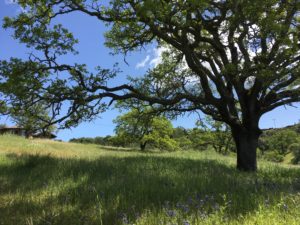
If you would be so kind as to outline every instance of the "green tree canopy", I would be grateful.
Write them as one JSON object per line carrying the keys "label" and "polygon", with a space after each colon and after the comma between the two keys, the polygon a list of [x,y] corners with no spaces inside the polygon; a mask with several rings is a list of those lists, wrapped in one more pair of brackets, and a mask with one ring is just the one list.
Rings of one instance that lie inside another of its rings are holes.
{"label": "green tree canopy", "polygon": [[158,116],[153,113],[150,108],[145,108],[141,109],[133,109],[127,113],[123,115],[117,117],[114,121],[116,125],[115,131],[118,138],[123,140],[124,143],[139,143],[141,150],[145,150],[146,144],[152,144],[153,146],[163,150],[172,150],[178,148],[177,143],[173,140],[171,140],[171,136],[173,133],[173,128],[171,122],[166,118],[162,116]]}

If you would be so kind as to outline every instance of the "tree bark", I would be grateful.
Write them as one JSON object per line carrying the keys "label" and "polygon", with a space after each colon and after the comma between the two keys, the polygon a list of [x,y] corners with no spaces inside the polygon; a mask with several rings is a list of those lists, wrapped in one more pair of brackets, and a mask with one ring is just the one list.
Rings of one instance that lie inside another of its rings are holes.
{"label": "tree bark", "polygon": [[145,143],[140,143],[140,149],[141,151],[145,151],[145,149],[147,142],[143,142]]}
{"label": "tree bark", "polygon": [[257,169],[257,159],[256,152],[258,145],[258,140],[261,133],[260,129],[259,128],[255,129],[249,129],[251,130],[244,128],[235,129],[237,128],[232,128],[232,135],[234,139],[236,145],[237,153],[237,169],[243,171],[256,171]]}

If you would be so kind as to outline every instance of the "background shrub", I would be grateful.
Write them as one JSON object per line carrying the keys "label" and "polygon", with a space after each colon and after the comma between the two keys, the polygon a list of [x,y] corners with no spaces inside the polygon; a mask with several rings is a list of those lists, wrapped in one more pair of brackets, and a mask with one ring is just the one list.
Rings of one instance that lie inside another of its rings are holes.
{"label": "background shrub", "polygon": [[292,160],[292,163],[295,164],[300,164],[300,143],[293,143],[295,144],[291,144],[289,147],[289,151],[292,152],[292,153],[294,157]]}
{"label": "background shrub", "polygon": [[269,160],[267,161],[278,162],[282,162],[284,160],[284,156],[279,153],[280,152],[274,151],[269,151],[271,152],[266,152],[264,155],[264,159]]}

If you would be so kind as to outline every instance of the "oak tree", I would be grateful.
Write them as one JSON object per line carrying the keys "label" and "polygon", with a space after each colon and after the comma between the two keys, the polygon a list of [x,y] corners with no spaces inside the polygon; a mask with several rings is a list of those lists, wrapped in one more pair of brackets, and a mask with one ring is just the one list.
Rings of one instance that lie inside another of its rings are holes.
{"label": "oak tree", "polygon": [[[237,148],[237,169],[251,171],[257,170],[256,151],[260,134],[259,121],[262,115],[280,106],[291,104],[300,100],[299,90],[299,63],[300,57],[299,44],[299,16],[300,2],[296,0],[147,0],[111,0],[107,2],[92,0],[67,0],[27,1],[19,0],[18,3],[27,10],[14,18],[6,18],[4,27],[14,29],[16,38],[29,47],[43,53],[32,55],[28,61],[13,59],[9,61],[2,61],[0,66],[1,82],[9,82],[15,80],[14,86],[26,92],[23,104],[29,104],[41,100],[49,102],[53,108],[52,123],[64,121],[64,126],[72,126],[83,120],[87,120],[104,111],[111,104],[104,99],[119,100],[131,98],[138,99],[166,110],[181,113],[189,111],[201,111],[218,121],[222,121],[229,125]],[[108,86],[108,80],[117,75],[118,70],[107,70],[99,68],[97,73],[89,72],[84,64],[63,64],[58,60],[60,56],[69,53],[76,53],[74,46],[77,41],[70,32],[58,24],[53,24],[54,19],[74,12],[81,12],[109,25],[110,31],[106,33],[106,45],[112,49],[114,53],[127,53],[142,48],[146,45],[155,42],[164,46],[171,51],[168,60],[147,74],[144,79],[130,81],[126,84],[115,87]],[[64,116],[58,117],[62,104],[67,104],[69,108]],[[6,104],[15,104],[12,94],[10,99],[5,99]]]}
{"label": "oak tree", "polygon": [[168,119],[163,116],[158,116],[154,114],[147,108],[140,109],[134,109],[124,114],[117,117],[114,121],[116,125],[115,131],[116,133],[116,137],[123,140],[127,144],[138,143],[143,152],[148,144],[163,150],[173,150],[178,148],[176,141],[172,140],[171,138],[173,131],[173,127],[171,123]]}
{"label": "oak tree", "polygon": [[202,134],[204,141],[211,146],[218,153],[226,155],[227,154],[232,150],[233,150],[232,145],[233,147],[232,140],[232,136],[230,133],[230,127],[226,124],[219,121],[215,121],[210,117],[207,116],[201,120],[197,121],[196,125],[203,131]]}

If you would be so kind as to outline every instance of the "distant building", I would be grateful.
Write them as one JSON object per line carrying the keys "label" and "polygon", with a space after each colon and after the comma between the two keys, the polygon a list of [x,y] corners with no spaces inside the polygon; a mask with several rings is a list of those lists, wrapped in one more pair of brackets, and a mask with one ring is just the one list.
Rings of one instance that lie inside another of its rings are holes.
{"label": "distant building", "polygon": [[47,139],[53,139],[57,137],[57,136],[49,132],[44,132],[36,133],[31,135],[27,135],[27,133],[25,129],[21,127],[15,126],[4,126],[0,127],[0,135],[7,134],[11,134],[26,137],[38,138]]}
{"label": "distant building", "polygon": [[4,127],[0,127],[0,135],[7,134],[11,134],[21,136],[26,136],[26,130],[24,128],[16,126],[2,126]]}

